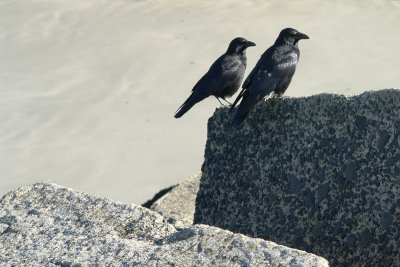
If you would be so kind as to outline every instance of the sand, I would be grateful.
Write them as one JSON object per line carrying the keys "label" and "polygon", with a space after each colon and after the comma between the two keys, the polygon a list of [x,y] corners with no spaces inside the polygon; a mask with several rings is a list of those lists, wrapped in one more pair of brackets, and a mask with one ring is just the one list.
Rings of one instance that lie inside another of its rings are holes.
{"label": "sand", "polygon": [[323,93],[357,94],[367,90],[386,88],[400,88],[399,72],[400,66],[400,1],[321,1],[314,0],[296,1],[196,1],[172,0],[168,1],[98,0],[1,0],[0,8],[0,195],[22,185],[40,181],[49,181],[123,202],[142,203],[160,189],[183,180],[202,167],[207,121],[219,104],[215,99],[210,98],[196,106],[180,120],[173,119],[174,112],[186,98],[194,84],[207,70],[213,61],[225,51],[231,39],[241,36],[257,43],[257,47],[248,49],[248,73],[264,50],[271,45],[282,28],[290,26],[308,34],[312,39],[300,42],[301,60],[287,95],[294,97]]}

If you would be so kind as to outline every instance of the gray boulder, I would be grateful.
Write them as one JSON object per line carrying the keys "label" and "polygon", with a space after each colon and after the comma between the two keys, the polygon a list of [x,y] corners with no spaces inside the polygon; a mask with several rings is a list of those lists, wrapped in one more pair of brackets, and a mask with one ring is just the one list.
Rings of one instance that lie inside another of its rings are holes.
{"label": "gray boulder", "polygon": [[400,92],[396,90],[382,90],[349,97],[325,94],[301,98],[270,99],[257,105],[241,129],[233,130],[227,124],[229,113],[227,108],[219,108],[208,122],[208,139],[205,151],[205,161],[202,168],[203,173],[196,203],[195,222],[212,225],[251,236],[266,239],[320,255],[328,259],[333,266],[400,266],[400,193]]}
{"label": "gray boulder", "polygon": [[178,231],[160,215],[143,207],[115,202],[108,199],[92,196],[52,184],[41,183],[30,186],[22,187],[5,195],[0,202],[0,266],[164,266],[328,266],[327,261],[317,256],[260,239],[254,239],[217,228],[204,225],[197,225]]}
{"label": "gray boulder", "polygon": [[195,202],[197,193],[199,189],[199,185],[201,176],[201,172],[195,172],[192,176],[173,188],[168,192],[155,201],[150,207],[150,209],[159,213],[178,229],[181,229],[189,226],[193,224],[193,220],[195,209]]}

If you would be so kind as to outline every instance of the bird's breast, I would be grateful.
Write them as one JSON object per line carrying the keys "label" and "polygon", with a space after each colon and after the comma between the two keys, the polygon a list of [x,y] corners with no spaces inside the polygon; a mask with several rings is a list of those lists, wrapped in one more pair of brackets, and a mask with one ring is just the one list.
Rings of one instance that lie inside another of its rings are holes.
{"label": "bird's breast", "polygon": [[291,68],[296,66],[298,62],[298,54],[294,52],[293,52],[286,54],[284,58],[283,57],[281,63],[276,66],[280,69],[284,69]]}
{"label": "bird's breast", "polygon": [[285,69],[295,67],[297,65],[297,61],[288,61],[290,62],[285,62],[278,65],[276,66],[280,69]]}

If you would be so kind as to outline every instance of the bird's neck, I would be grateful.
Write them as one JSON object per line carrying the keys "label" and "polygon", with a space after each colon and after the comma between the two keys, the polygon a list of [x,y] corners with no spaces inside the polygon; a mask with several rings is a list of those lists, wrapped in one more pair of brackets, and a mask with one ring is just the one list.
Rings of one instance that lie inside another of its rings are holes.
{"label": "bird's neck", "polygon": [[233,55],[242,56],[246,56],[246,52],[245,50],[229,49],[226,52],[227,55]]}
{"label": "bird's neck", "polygon": [[274,45],[279,46],[284,45],[289,46],[294,48],[298,48],[298,40],[293,39],[289,38],[284,38],[280,36],[281,37],[278,37],[274,44]]}

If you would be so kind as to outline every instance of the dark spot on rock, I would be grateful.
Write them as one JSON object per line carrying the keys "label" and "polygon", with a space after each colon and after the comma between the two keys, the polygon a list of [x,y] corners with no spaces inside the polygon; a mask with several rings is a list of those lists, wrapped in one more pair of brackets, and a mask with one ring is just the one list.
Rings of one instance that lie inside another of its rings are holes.
{"label": "dark spot on rock", "polygon": [[342,226],[340,222],[339,222],[335,224],[333,230],[333,234],[336,235],[341,234],[343,229],[342,230]]}
{"label": "dark spot on rock", "polygon": [[295,236],[299,238],[303,238],[305,234],[305,232],[304,228],[300,227],[297,227],[294,231]]}
{"label": "dark spot on rock", "polygon": [[326,184],[322,184],[318,187],[317,192],[317,198],[318,202],[319,202],[325,198],[328,194],[330,189],[329,184],[330,183],[324,183]]}
{"label": "dark spot on rock", "polygon": [[177,221],[173,218],[168,218],[167,221],[168,223],[173,224]]}
{"label": "dark spot on rock", "polygon": [[385,167],[389,167],[394,166],[392,165],[396,162],[394,158],[388,158],[385,163]]}
{"label": "dark spot on rock", "polygon": [[317,223],[313,226],[312,227],[311,231],[314,236],[318,237],[322,235],[323,228],[324,228],[322,224],[321,223]]}
{"label": "dark spot on rock", "polygon": [[371,231],[367,229],[366,229],[360,234],[359,241],[359,247],[362,249],[366,248],[369,244],[373,240]]}
{"label": "dark spot on rock", "polygon": [[381,218],[381,223],[384,228],[389,228],[392,224],[394,220],[394,219],[393,215],[387,212],[383,213],[383,214]]}
{"label": "dark spot on rock", "polygon": [[378,142],[378,149],[382,154],[384,151],[385,146],[390,138],[390,137],[389,133],[385,130],[383,130],[380,135]]}
{"label": "dark spot on rock", "polygon": [[197,252],[199,253],[203,251],[203,249],[201,243],[198,243],[197,248]]}
{"label": "dark spot on rock", "polygon": [[196,234],[195,230],[191,229],[187,228],[189,229],[184,229],[178,232],[177,232],[169,237],[168,239],[174,242],[179,241],[187,240],[188,239],[196,235]]}
{"label": "dark spot on rock", "polygon": [[38,216],[39,214],[40,213],[36,210],[32,209],[28,211],[27,214],[30,215],[34,215]]}
{"label": "dark spot on rock", "polygon": [[346,241],[347,247],[351,249],[352,248],[355,246],[356,242],[356,236],[353,234],[351,234],[347,236]]}
{"label": "dark spot on rock", "polygon": [[13,224],[17,222],[16,216],[12,215],[6,215],[1,217],[0,218],[0,223],[8,224],[9,225]]}
{"label": "dark spot on rock", "polygon": [[305,192],[304,196],[304,200],[306,207],[311,208],[315,206],[315,199],[314,194],[309,190],[311,189],[307,189]]}
{"label": "dark spot on rock", "polygon": [[340,188],[343,188],[346,180],[346,178],[342,175],[339,174],[335,176],[335,184],[338,184]]}
{"label": "dark spot on rock", "polygon": [[355,165],[353,162],[349,164],[346,167],[345,173],[345,177],[347,181],[355,181],[357,178],[357,170]]}
{"label": "dark spot on rock", "polygon": [[322,138],[319,144],[319,147],[322,148],[329,146],[330,142],[331,141],[327,138]]}
{"label": "dark spot on rock", "polygon": [[378,241],[380,245],[382,245],[386,246],[389,241],[388,236],[388,235],[386,232],[378,236]]}
{"label": "dark spot on rock", "polygon": [[393,259],[389,258],[385,258],[387,259],[384,259],[382,263],[382,267],[389,267],[393,266],[392,263],[393,263]]}
{"label": "dark spot on rock", "polygon": [[82,267],[82,265],[77,263],[74,263],[76,264],[66,261],[57,261],[53,263],[57,266],[64,267]]}
{"label": "dark spot on rock", "polygon": [[355,120],[354,122],[356,127],[360,130],[364,130],[366,128],[367,124],[367,120],[365,116],[355,116]]}
{"label": "dark spot on rock", "polygon": [[400,121],[396,121],[394,124],[394,126],[396,130],[397,133],[400,133]]}
{"label": "dark spot on rock", "polygon": [[292,175],[288,175],[289,191],[289,193],[296,194],[297,194],[302,190],[303,186],[300,180],[296,176]]}
{"label": "dark spot on rock", "polygon": [[343,137],[341,137],[337,139],[335,143],[335,147],[339,150],[342,149],[342,148],[344,144],[346,139]]}

